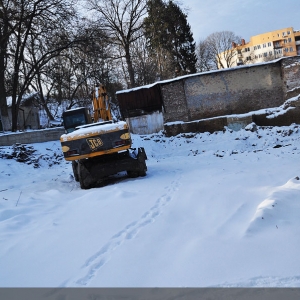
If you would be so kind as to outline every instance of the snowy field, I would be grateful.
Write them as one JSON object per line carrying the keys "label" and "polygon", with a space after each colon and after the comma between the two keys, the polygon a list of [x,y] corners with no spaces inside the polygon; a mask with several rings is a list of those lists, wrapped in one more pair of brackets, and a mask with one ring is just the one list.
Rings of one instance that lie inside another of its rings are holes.
{"label": "snowy field", "polygon": [[130,179],[124,174],[109,181],[107,187],[82,190],[72,177],[71,164],[62,159],[59,141],[25,146],[24,152],[32,152],[29,159],[23,157],[24,162],[18,162],[16,158],[22,149],[16,149],[13,155],[13,147],[0,147],[0,287],[300,287],[300,126],[292,125],[288,127],[260,128],[255,131],[248,130],[219,132],[214,134],[188,134],[167,138],[162,133],[145,136],[133,135],[133,147],[143,146],[148,156],[146,177]]}

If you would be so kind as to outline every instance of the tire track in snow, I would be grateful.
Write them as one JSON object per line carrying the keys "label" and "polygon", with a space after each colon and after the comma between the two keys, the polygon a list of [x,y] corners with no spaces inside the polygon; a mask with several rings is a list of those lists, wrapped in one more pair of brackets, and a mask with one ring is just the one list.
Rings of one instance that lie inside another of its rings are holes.
{"label": "tire track in snow", "polygon": [[173,195],[178,189],[180,180],[180,176],[177,176],[177,178],[171,182],[171,184],[165,188],[167,192],[158,198],[154,206],[142,215],[140,219],[129,224],[123,229],[111,237],[110,241],[105,245],[97,252],[88,259],[86,261],[83,266],[84,271],[85,275],[74,281],[75,286],[87,286],[93,278],[94,278],[101,267],[108,262],[113,252],[120,246],[125,242],[132,239],[136,237],[139,232],[146,226],[154,222],[157,217],[161,214],[163,209],[172,199]]}

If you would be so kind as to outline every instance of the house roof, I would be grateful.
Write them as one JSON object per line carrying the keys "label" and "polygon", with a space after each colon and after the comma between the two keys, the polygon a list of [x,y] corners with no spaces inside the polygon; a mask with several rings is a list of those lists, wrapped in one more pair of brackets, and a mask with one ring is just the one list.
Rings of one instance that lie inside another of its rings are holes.
{"label": "house roof", "polygon": [[[23,106],[28,106],[32,105],[27,103],[30,102],[32,100],[37,99],[35,98],[40,96],[38,96],[38,92],[34,92],[34,93],[27,94],[22,97],[21,104]],[[10,96],[6,98],[7,106],[10,107],[12,106],[12,97]]]}

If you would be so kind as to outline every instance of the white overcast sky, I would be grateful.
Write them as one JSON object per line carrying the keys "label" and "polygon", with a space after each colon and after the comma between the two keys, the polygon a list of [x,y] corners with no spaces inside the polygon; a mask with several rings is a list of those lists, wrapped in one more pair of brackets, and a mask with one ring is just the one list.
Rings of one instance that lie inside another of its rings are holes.
{"label": "white overcast sky", "polygon": [[189,0],[179,0],[181,8],[190,8],[187,12],[188,16],[188,21],[194,36],[194,40],[198,43],[200,39],[204,39],[210,34],[219,31],[233,31],[236,35],[240,36],[249,42],[251,36],[287,27],[292,27],[296,30],[300,30],[300,0],[286,0],[284,1],[272,0]]}

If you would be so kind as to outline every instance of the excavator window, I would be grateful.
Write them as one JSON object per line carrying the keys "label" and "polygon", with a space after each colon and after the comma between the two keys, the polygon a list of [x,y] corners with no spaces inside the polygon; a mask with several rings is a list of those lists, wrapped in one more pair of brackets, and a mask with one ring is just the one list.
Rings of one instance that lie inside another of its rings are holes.
{"label": "excavator window", "polygon": [[75,130],[77,126],[88,124],[88,120],[87,113],[85,108],[81,108],[81,109],[67,111],[63,113],[63,117],[64,125],[66,132],[69,133]]}

